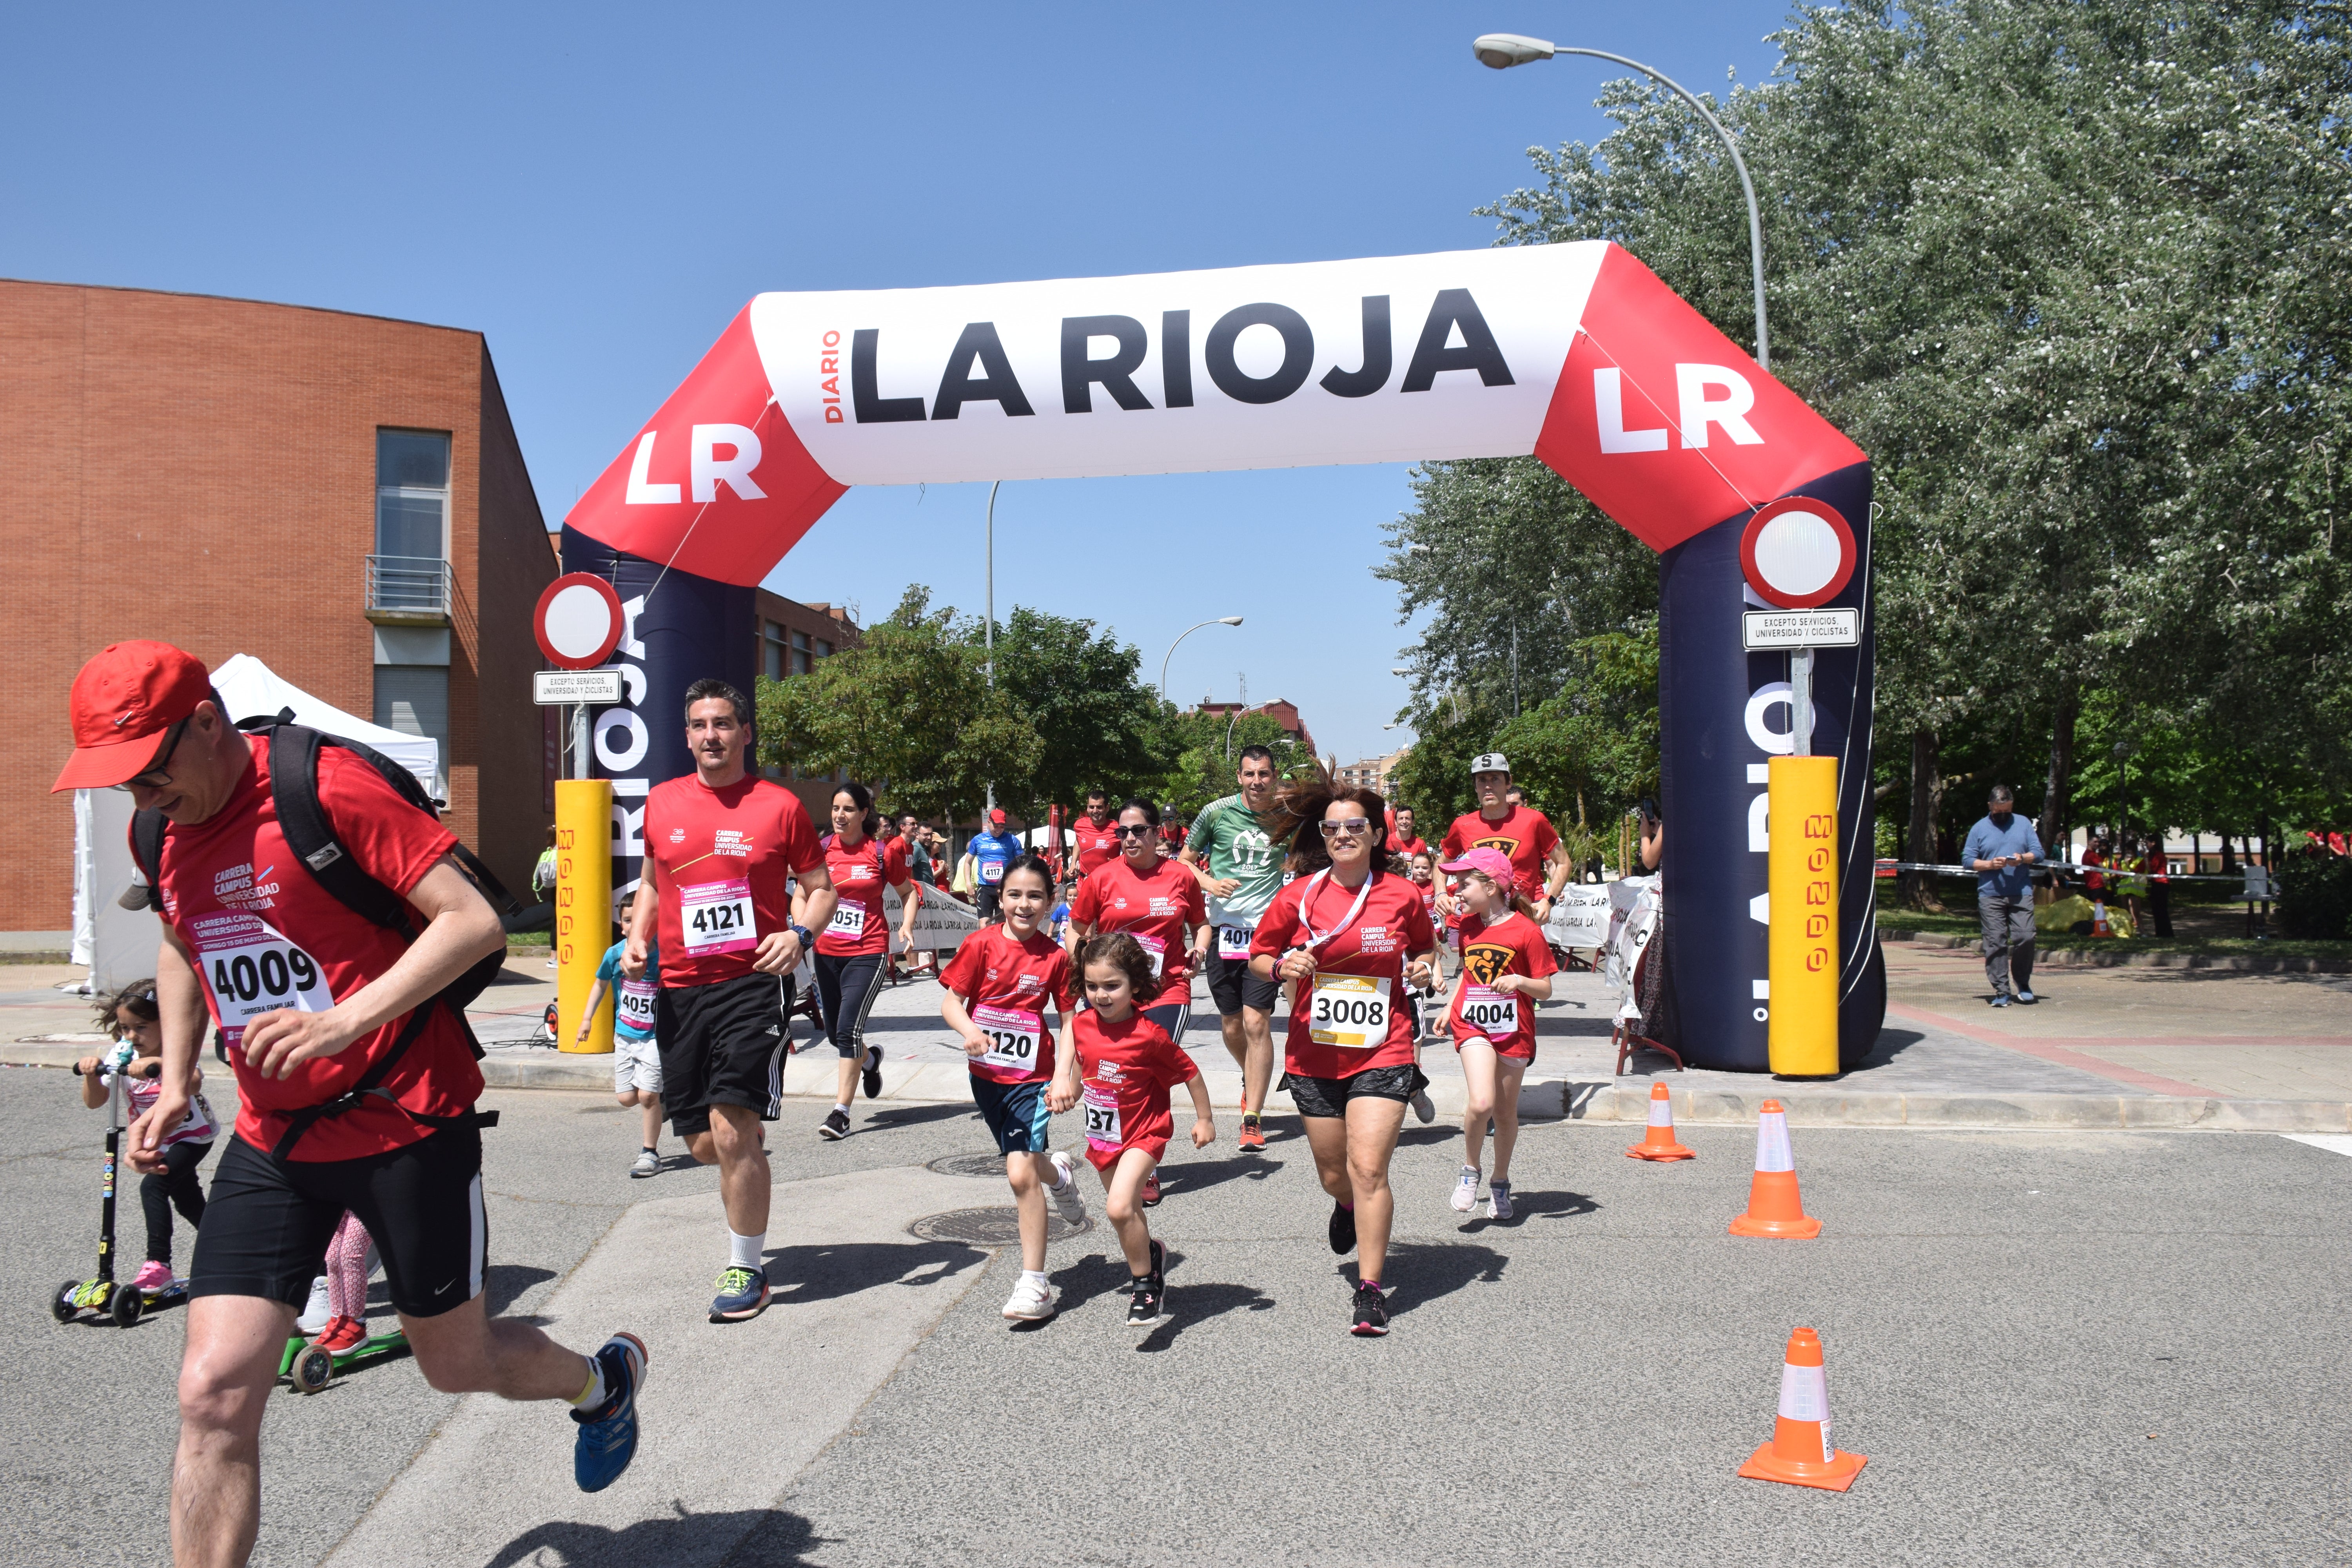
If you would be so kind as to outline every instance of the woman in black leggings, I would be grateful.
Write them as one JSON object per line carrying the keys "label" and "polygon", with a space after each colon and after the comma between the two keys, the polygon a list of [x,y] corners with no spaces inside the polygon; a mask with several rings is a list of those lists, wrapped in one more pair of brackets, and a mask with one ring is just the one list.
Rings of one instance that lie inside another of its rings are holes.
{"label": "woman in black leggings", "polygon": [[831,804],[832,832],[824,837],[827,868],[838,896],[835,915],[816,942],[812,966],[827,1033],[840,1056],[835,1106],[819,1129],[821,1136],[835,1141],[850,1134],[849,1105],[861,1076],[866,1098],[877,1097],[882,1088],[882,1049],[866,1043],[865,1026],[872,1005],[886,983],[890,935],[885,918],[885,887],[899,889],[904,910],[898,933],[903,943],[909,937],[921,890],[909,873],[903,837],[882,843],[874,837],[880,822],[867,787],[853,782],[838,787]]}

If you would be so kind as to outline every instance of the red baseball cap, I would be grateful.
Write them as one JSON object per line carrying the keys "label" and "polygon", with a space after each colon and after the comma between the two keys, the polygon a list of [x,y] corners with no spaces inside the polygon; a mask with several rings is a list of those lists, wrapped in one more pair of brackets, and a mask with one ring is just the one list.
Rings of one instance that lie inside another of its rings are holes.
{"label": "red baseball cap", "polygon": [[163,641],[142,640],[111,644],[85,664],[72,684],[69,701],[76,747],[51,792],[120,785],[152,766],[166,742],[166,732],[210,696],[211,682],[205,667],[188,653]]}
{"label": "red baseball cap", "polygon": [[992,808],[988,814],[988,820],[992,826],[1005,826],[1008,820],[1006,812],[1001,808]]}

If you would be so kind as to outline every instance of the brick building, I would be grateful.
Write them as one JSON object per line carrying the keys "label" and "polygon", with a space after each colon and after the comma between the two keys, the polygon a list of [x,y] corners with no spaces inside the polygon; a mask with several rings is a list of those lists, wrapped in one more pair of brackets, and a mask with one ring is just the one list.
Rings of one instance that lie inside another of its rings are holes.
{"label": "brick building", "polygon": [[[805,605],[762,588],[758,590],[754,633],[759,646],[758,673],[774,680],[811,672],[818,661],[861,644],[861,630],[845,608],[823,601]],[[833,787],[841,774],[812,774],[790,768],[770,773],[799,796],[821,833],[827,830]]]}
{"label": "brick building", "polygon": [[1244,708],[1239,703],[1204,700],[1195,711],[1215,718],[1228,719],[1238,710],[1244,716],[1263,715],[1272,718],[1287,736],[1297,742],[1303,752],[1312,757],[1316,752],[1315,743],[1296,706],[1283,699]]}
{"label": "brick building", "polygon": [[47,794],[70,743],[64,702],[74,671],[106,643],[142,637],[170,640],[213,666],[242,651],[336,707],[441,742],[448,825],[515,889],[522,889],[544,834],[553,753],[528,679],[541,662],[530,626],[537,596],[554,574],[542,517],[480,332],[263,302],[135,290],[0,280],[0,530],[10,542],[0,606],[16,631],[0,710],[21,743],[4,766],[7,813],[0,826],[0,942],[60,947],[72,921],[72,798]]}
{"label": "brick building", "polygon": [[1395,771],[1410,754],[1411,747],[1405,747],[1378,757],[1368,758],[1342,765],[1335,770],[1335,777],[1340,784],[1352,787],[1369,787],[1387,797],[1391,793],[1391,780]]}

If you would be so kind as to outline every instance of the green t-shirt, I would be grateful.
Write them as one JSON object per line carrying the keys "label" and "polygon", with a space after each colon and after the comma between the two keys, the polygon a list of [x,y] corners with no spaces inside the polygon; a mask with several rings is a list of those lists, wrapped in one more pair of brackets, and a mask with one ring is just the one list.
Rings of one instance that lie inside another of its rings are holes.
{"label": "green t-shirt", "polygon": [[1285,881],[1282,859],[1265,824],[1280,822],[1278,811],[1260,815],[1250,810],[1238,792],[1213,802],[1198,815],[1187,837],[1186,847],[1202,859],[1212,879],[1234,879],[1240,885],[1227,898],[1207,900],[1208,919],[1212,924],[1253,929]]}

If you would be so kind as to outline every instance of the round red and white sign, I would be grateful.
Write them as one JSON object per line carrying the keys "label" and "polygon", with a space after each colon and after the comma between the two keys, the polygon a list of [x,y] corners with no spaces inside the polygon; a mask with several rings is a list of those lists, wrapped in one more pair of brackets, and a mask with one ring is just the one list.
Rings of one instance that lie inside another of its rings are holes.
{"label": "round red and white sign", "polygon": [[1758,509],[1743,531],[1739,557],[1746,581],[1766,603],[1783,609],[1812,608],[1827,603],[1846,586],[1857,566],[1858,550],[1852,530],[1833,506],[1811,498],[1789,496]]}
{"label": "round red and white sign", "polygon": [[534,634],[541,651],[554,666],[568,669],[588,669],[604,662],[619,644],[625,626],[625,613],[616,591],[605,580],[587,573],[560,575],[541,594],[534,616]]}

